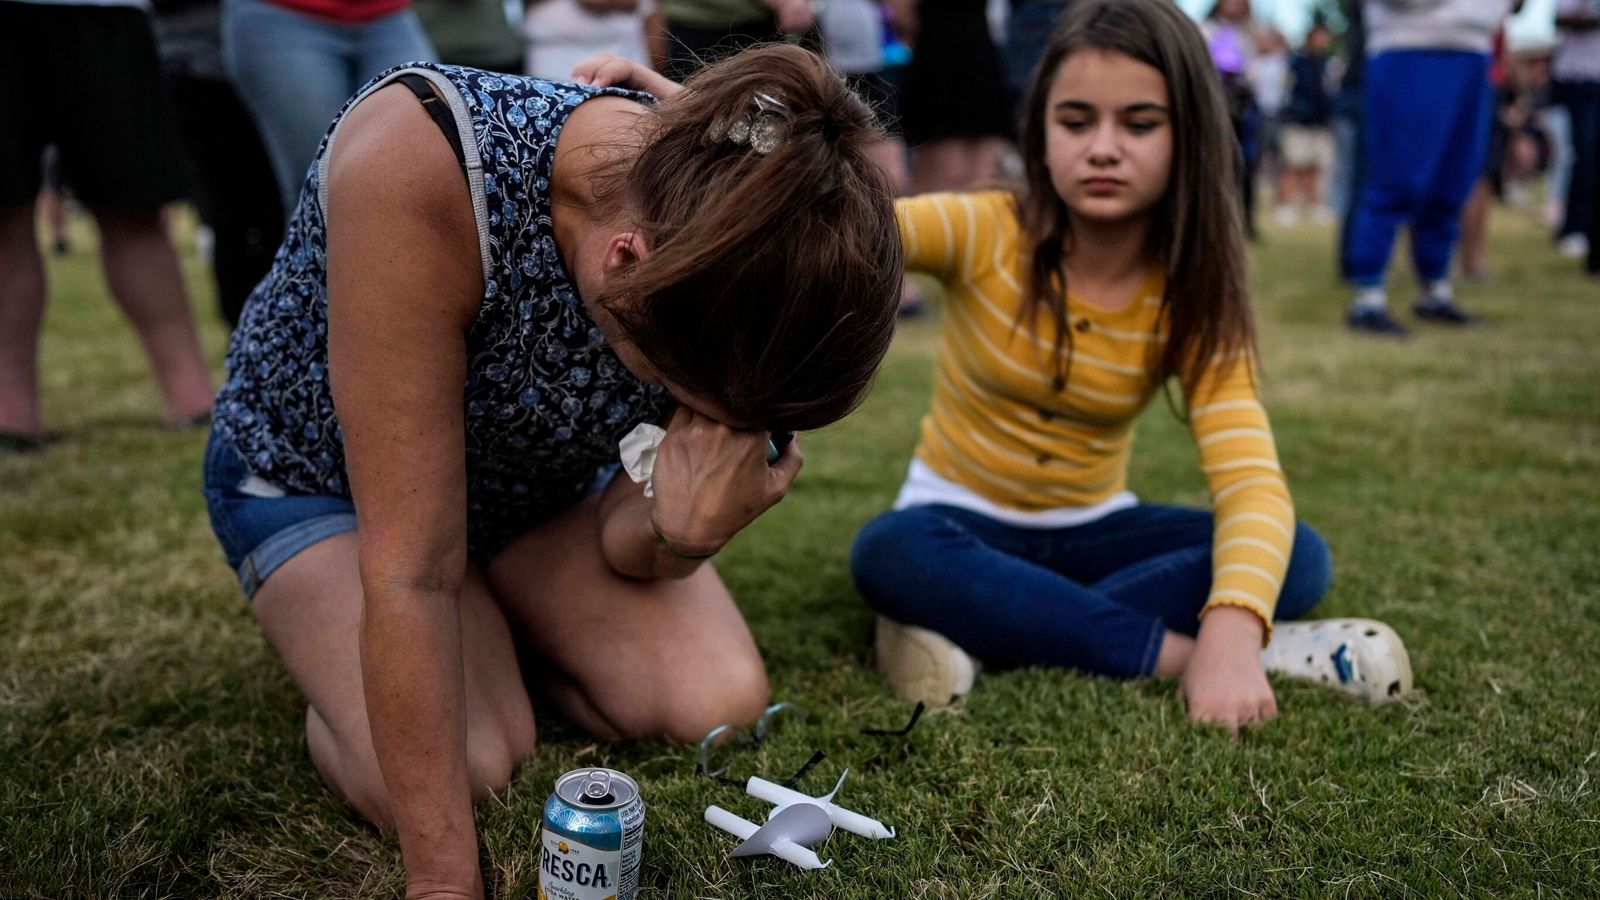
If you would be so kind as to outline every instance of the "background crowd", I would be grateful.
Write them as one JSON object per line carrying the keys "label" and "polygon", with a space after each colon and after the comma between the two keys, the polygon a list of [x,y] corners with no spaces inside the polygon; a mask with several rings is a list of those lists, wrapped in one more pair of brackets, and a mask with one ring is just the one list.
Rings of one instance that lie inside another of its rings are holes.
{"label": "background crowd", "polygon": [[[1015,108],[1047,36],[1070,0],[541,0],[0,0],[0,53],[35,74],[37,89],[7,93],[0,106],[8,126],[0,137],[0,452],[33,450],[49,440],[38,405],[37,343],[46,292],[38,242],[40,217],[50,246],[66,249],[68,211],[86,209],[98,225],[104,275],[151,358],[171,427],[204,421],[212,395],[163,208],[187,200],[201,216],[201,244],[214,271],[221,314],[230,324],[270,263],[321,137],[341,105],[367,80],[400,62],[431,60],[562,80],[583,57],[604,52],[638,59],[679,80],[718,55],[762,41],[794,41],[824,52],[878,110],[892,137],[877,154],[901,192],[968,189],[1016,174]],[[1357,331],[1402,338],[1408,331],[1388,315],[1383,283],[1397,229],[1408,227],[1421,290],[1417,316],[1453,326],[1475,321],[1452,303],[1449,265],[1465,278],[1484,279],[1485,219],[1494,204],[1541,208],[1556,250],[1600,276],[1596,205],[1600,188],[1600,0],[1558,0],[1555,44],[1508,48],[1504,28],[1510,0],[1447,0],[1423,5],[1350,0],[1313,11],[1309,30],[1294,40],[1253,14],[1249,0],[1218,0],[1200,22],[1228,95],[1241,152],[1247,232],[1266,214],[1282,227],[1341,221],[1337,253],[1354,298],[1346,322]],[[905,311],[914,313],[921,299],[908,281]]]}

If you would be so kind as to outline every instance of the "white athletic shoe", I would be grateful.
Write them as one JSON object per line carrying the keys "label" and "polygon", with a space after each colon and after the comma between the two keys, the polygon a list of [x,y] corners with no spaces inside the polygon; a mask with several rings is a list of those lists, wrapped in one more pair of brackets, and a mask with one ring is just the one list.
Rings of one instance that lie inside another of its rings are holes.
{"label": "white athletic shoe", "polygon": [[1391,702],[1411,692],[1413,684],[1412,673],[1407,652],[1398,634],[1390,627],[1380,622],[1366,619],[1329,619],[1298,622],[1275,622],[1273,636],[1260,657],[1268,672],[1314,681],[1373,703]]}
{"label": "white athletic shoe", "polygon": [[1557,250],[1560,257],[1573,259],[1586,257],[1588,250],[1588,240],[1586,234],[1576,233],[1563,237],[1557,244]]}
{"label": "white athletic shoe", "polygon": [[948,639],[931,630],[901,624],[881,616],[877,620],[875,642],[877,668],[885,675],[897,697],[908,702],[922,702],[931,708],[944,707],[972,689],[980,664]]}

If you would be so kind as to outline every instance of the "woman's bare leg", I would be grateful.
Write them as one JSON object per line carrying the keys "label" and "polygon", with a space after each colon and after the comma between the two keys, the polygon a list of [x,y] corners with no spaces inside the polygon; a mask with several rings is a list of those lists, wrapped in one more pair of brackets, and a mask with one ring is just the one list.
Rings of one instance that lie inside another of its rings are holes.
{"label": "woman's bare leg", "polygon": [[[366,818],[384,828],[392,823],[389,801],[372,744],[363,691],[359,644],[363,597],[357,561],[358,536],[350,531],[308,547],[272,574],[256,593],[252,608],[267,637],[307,701],[307,740],[313,761],[324,780]],[[514,767],[533,753],[535,737],[534,717],[507,623],[491,597],[480,574],[472,570],[462,590],[460,610],[467,721],[467,761],[476,799],[508,783]]]}
{"label": "woman's bare leg", "polygon": [[486,575],[492,592],[518,635],[544,666],[528,673],[541,695],[585,729],[607,739],[656,737],[695,742],[720,723],[746,724],[756,718],[768,702],[768,685],[759,652],[730,594],[709,562],[686,579],[645,582],[623,578],[609,568],[600,554],[597,495],[517,539],[490,562]]}
{"label": "woman's bare leg", "polygon": [[210,410],[214,393],[176,255],[162,220],[161,209],[122,210],[101,208],[92,210],[100,231],[102,264],[112,294],[133,325],[152,364],[164,402],[166,422],[179,425]]}

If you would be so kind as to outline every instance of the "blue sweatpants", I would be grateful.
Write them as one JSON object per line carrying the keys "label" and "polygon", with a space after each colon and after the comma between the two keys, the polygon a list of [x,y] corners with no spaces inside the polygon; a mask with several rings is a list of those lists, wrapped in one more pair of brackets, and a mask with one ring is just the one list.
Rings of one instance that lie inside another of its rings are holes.
{"label": "blue sweatpants", "polygon": [[1367,60],[1364,103],[1364,176],[1355,207],[1347,259],[1347,275],[1357,287],[1382,285],[1399,226],[1409,225],[1414,265],[1419,278],[1424,284],[1445,278],[1459,230],[1460,211],[1484,168],[1493,104],[1487,77],[1489,56],[1469,51],[1396,50],[1381,53]]}

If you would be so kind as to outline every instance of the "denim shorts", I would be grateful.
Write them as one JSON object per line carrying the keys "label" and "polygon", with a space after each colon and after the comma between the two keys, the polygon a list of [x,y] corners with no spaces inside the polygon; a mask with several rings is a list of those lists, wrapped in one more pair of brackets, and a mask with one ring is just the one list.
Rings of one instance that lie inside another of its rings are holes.
{"label": "denim shorts", "polygon": [[247,598],[253,598],[262,583],[279,567],[301,551],[325,539],[357,529],[355,506],[350,498],[331,495],[290,493],[253,475],[229,441],[212,430],[204,457],[204,492],[212,528]]}

